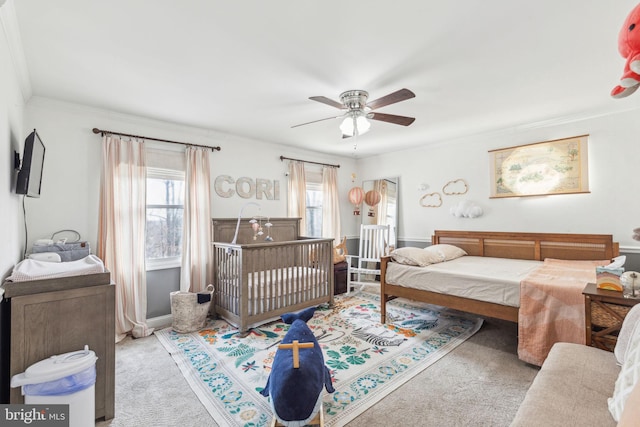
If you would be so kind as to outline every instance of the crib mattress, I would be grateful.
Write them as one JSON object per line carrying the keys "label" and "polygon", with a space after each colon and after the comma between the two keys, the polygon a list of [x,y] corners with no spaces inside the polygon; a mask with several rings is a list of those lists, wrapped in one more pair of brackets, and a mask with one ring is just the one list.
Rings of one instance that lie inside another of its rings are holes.
{"label": "crib mattress", "polygon": [[[249,316],[268,312],[274,309],[306,301],[312,298],[316,298],[326,294],[327,274],[321,270],[310,267],[297,266],[272,269],[248,273],[248,294],[245,298],[248,304],[248,312]],[[239,287],[240,280],[237,284]]]}
{"label": "crib mattress", "polygon": [[291,267],[279,268],[248,273],[248,279],[249,295],[250,299],[262,297],[268,298],[311,289],[319,284],[326,281],[326,274],[317,268],[297,266]]}
{"label": "crib mattress", "polygon": [[[327,281],[327,274],[322,270],[316,268],[299,266],[294,266],[251,272],[248,273],[247,278],[249,292],[248,296],[249,300],[256,298],[260,299],[280,296],[298,292],[310,290]],[[229,275],[224,281],[228,284],[242,288],[239,275]]]}
{"label": "crib mattress", "polygon": [[470,256],[464,256],[450,261],[434,264],[424,267],[410,266],[392,262],[387,265],[385,281],[391,284],[461,297],[515,307],[520,307],[520,282],[530,273],[541,265],[542,261]]}

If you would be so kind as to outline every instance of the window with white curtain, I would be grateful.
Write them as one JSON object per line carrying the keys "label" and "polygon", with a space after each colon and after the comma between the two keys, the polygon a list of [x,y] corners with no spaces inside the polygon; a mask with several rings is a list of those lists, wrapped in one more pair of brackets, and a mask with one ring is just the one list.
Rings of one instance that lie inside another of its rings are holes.
{"label": "window with white curtain", "polygon": [[182,248],[183,217],[184,207],[184,174],[176,171],[147,168],[147,178],[146,235],[146,253],[147,267],[160,268],[180,267]]}
{"label": "window with white curtain", "polygon": [[185,187],[184,154],[168,151],[152,149],[147,149],[146,155],[147,159],[146,198],[146,270],[154,270],[181,267]]}
{"label": "window with white curtain", "polygon": [[306,232],[305,236],[318,238],[322,237],[322,210],[323,202],[322,179],[322,167],[305,166],[306,194]]}

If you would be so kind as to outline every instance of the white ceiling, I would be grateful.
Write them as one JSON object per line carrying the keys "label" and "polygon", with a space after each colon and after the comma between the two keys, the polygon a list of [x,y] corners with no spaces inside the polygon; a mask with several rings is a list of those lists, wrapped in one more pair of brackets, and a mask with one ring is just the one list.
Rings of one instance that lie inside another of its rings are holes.
{"label": "white ceiling", "polygon": [[335,100],[347,89],[365,89],[373,100],[405,87],[414,91],[417,98],[380,108],[379,112],[417,117],[410,127],[374,121],[370,132],[358,139],[357,157],[447,141],[459,137],[640,107],[640,95],[614,101],[609,95],[622,72],[624,61],[617,51],[617,33],[636,1],[568,0],[557,1],[469,0],[448,1],[408,0],[392,2],[385,0],[320,1],[302,0],[182,1],[168,0],[15,0],[14,4],[33,94],[126,113],[339,155],[353,155],[353,141],[341,139],[336,119],[292,129],[294,125],[337,115],[338,109],[307,99],[311,96],[325,96]]}

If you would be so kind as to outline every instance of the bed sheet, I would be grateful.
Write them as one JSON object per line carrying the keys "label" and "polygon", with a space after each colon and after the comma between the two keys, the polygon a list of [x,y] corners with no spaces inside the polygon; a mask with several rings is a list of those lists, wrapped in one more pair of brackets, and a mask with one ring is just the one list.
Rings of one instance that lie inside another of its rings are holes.
{"label": "bed sheet", "polygon": [[391,262],[387,264],[386,277],[387,283],[434,292],[515,307],[520,307],[520,282],[532,272],[542,265],[542,261],[471,256],[464,256],[456,259],[423,267],[409,266]]}

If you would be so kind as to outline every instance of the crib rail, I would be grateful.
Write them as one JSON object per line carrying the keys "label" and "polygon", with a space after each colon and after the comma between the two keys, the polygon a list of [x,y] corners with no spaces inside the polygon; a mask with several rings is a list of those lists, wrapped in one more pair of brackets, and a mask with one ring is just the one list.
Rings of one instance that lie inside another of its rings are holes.
{"label": "crib rail", "polygon": [[216,313],[245,333],[250,328],[277,318],[286,313],[326,302],[333,303],[333,284],[332,239],[305,239],[285,242],[274,242],[236,245],[228,243],[214,242],[214,255],[215,301]]}

